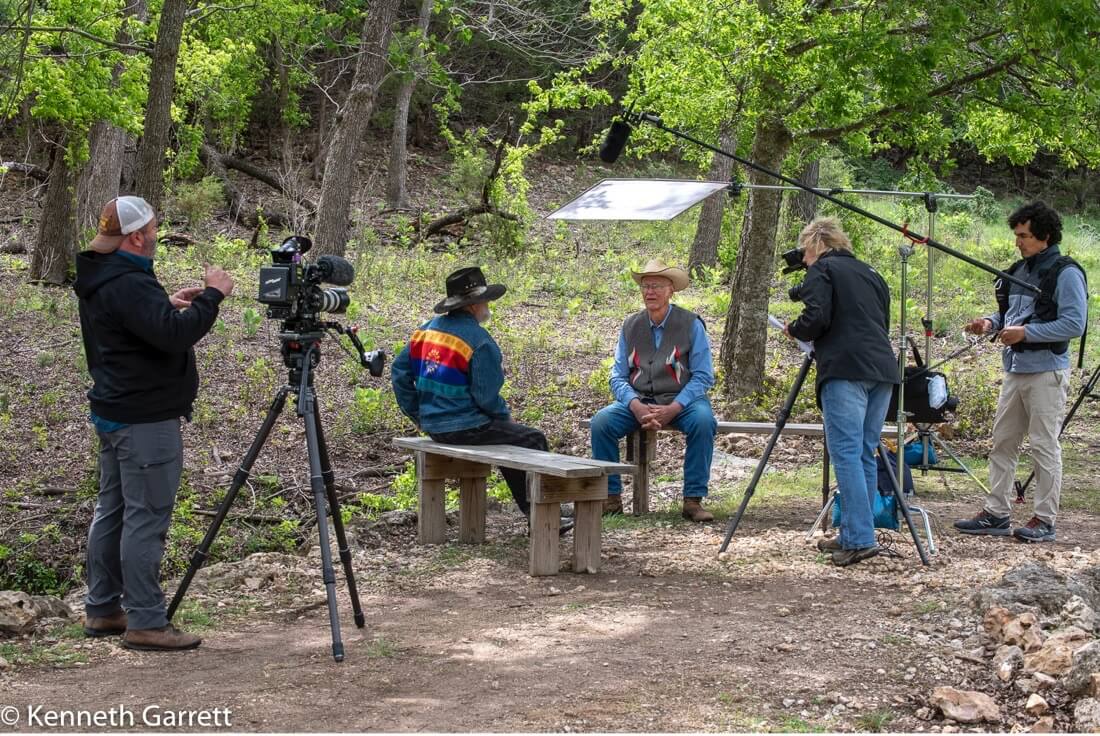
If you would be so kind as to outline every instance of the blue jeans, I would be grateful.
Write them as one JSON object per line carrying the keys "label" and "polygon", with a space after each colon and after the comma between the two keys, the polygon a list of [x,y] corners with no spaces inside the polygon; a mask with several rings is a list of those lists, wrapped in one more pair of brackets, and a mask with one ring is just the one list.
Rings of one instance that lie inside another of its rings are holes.
{"label": "blue jeans", "polygon": [[892,392],[892,385],[884,382],[831,379],[822,385],[820,393],[826,440],[839,488],[842,509],[839,542],[844,549],[862,549],[875,545],[873,514],[873,494],[878,493],[875,455]]}
{"label": "blue jeans", "polygon": [[[685,498],[707,496],[717,425],[709,400],[704,397],[691,402],[669,425],[686,435],[683,494]],[[640,425],[628,407],[618,401],[601,410],[592,418],[590,426],[593,458],[615,462],[619,461],[619,440],[638,430]],[[608,495],[613,496],[620,495],[622,490],[621,478],[617,475],[608,476]]]}

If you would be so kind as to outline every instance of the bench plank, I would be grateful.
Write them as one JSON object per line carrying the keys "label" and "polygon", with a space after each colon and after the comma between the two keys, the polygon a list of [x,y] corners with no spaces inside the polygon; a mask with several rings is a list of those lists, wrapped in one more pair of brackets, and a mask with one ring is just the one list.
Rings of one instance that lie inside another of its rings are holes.
{"label": "bench plank", "polygon": [[393,445],[416,452],[447,456],[482,464],[489,464],[565,478],[580,477],[596,477],[608,474],[631,473],[635,470],[633,465],[563,455],[555,453],[507,445],[467,445],[463,446],[438,443],[426,437],[394,438]]}

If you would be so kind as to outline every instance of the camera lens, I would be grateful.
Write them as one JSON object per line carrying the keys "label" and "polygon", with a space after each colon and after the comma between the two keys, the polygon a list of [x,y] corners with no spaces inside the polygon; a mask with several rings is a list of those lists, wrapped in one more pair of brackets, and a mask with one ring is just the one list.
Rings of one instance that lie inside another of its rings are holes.
{"label": "camera lens", "polygon": [[338,288],[325,288],[319,290],[320,298],[317,307],[318,311],[333,313],[344,313],[351,302],[346,289]]}

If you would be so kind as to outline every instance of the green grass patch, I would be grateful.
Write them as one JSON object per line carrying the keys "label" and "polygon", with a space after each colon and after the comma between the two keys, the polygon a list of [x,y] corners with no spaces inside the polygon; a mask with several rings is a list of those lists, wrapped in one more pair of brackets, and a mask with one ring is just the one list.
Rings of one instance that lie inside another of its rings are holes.
{"label": "green grass patch", "polygon": [[868,713],[861,714],[856,720],[855,723],[857,730],[867,732],[883,732],[887,727],[896,717],[892,711],[887,709],[877,709]]}

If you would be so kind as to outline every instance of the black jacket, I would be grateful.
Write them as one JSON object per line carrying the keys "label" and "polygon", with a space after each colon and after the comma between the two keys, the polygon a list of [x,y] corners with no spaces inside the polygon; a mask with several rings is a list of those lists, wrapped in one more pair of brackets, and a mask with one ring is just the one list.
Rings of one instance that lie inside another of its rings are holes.
{"label": "black jacket", "polygon": [[217,317],[223,294],[210,286],[194,299],[188,309],[181,311],[172,307],[168,295],[153,273],[145,271],[136,262],[116,253],[107,254],[85,251],[77,255],[74,289],[79,299],[79,312],[88,368],[94,383],[88,394],[92,411],[102,419],[129,424],[155,422],[190,415],[198,386],[198,378],[192,346],[208,332]]}
{"label": "black jacket", "polygon": [[801,291],[804,308],[798,319],[788,325],[790,334],[800,339],[814,342],[817,365],[816,384],[819,407],[821,386],[829,379],[868,380],[898,384],[898,362],[888,337],[890,297],[886,283],[875,270],[846,251],[827,251],[809,268]]}

